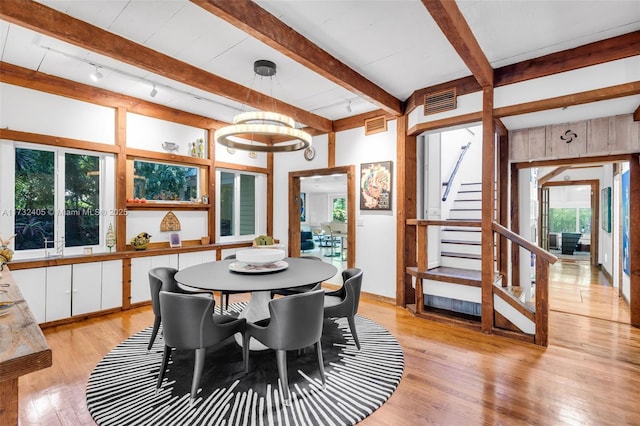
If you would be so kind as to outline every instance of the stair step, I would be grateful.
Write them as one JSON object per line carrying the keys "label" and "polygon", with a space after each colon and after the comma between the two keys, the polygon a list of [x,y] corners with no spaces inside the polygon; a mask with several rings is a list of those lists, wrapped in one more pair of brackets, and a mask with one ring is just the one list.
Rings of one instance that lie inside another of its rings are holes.
{"label": "stair step", "polygon": [[441,242],[443,244],[456,244],[469,245],[480,246],[482,242],[478,241],[464,240],[460,240],[442,239]]}
{"label": "stair step", "polygon": [[[472,270],[468,269],[442,266],[418,272],[417,267],[408,267],[406,272],[417,278],[466,285],[476,287],[481,287],[482,273],[478,270]],[[496,271],[494,274],[494,282],[500,277],[500,273]]]}
{"label": "stair step", "polygon": [[446,257],[460,258],[467,259],[481,260],[481,255],[475,254],[462,253],[450,252],[441,252],[441,256]]}

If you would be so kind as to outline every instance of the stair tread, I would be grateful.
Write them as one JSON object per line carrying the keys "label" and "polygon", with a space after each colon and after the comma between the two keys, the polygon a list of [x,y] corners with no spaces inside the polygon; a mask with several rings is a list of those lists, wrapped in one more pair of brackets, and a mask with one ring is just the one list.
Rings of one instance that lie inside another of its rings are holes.
{"label": "stair tread", "polygon": [[441,252],[441,256],[448,257],[464,258],[469,259],[481,260],[481,255],[477,254],[462,253],[450,252]]}
{"label": "stair tread", "polygon": [[450,244],[471,245],[478,246],[482,245],[480,241],[462,240],[456,240],[443,239],[442,238],[441,243]]}
{"label": "stair tread", "polygon": [[[461,268],[443,266],[439,266],[426,270],[428,271],[418,271],[417,267],[408,267],[407,272],[412,275],[422,279],[430,279],[436,281],[448,282],[470,286],[481,287],[482,277],[481,271]],[[501,276],[499,272],[495,271],[494,274],[494,282]]]}

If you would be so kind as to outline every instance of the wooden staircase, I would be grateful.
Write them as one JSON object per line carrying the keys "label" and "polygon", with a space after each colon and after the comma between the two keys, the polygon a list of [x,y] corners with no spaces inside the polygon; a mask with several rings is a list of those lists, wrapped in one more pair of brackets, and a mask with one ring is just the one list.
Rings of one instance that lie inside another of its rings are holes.
{"label": "wooden staircase", "polygon": [[[451,209],[448,220],[407,220],[408,224],[417,225],[417,266],[409,266],[406,270],[412,277],[416,303],[407,306],[416,316],[501,335],[542,345],[547,345],[547,319],[548,265],[558,259],[493,221],[491,239],[503,237],[511,243],[534,253],[537,258],[536,272],[543,280],[536,287],[536,303],[528,302],[526,292],[520,287],[509,286],[504,273],[494,271],[492,281],[486,284],[482,280],[481,184],[462,184]],[[437,267],[429,267],[427,230],[430,225],[441,229],[440,251]],[[499,269],[494,256],[494,270]]]}

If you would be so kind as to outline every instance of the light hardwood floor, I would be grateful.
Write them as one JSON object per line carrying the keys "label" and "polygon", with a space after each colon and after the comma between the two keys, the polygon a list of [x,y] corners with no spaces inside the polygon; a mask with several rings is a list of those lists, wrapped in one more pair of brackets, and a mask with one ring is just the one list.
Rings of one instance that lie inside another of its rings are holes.
{"label": "light hardwood floor", "polygon": [[[616,290],[594,277],[592,269],[559,262],[551,271],[550,345],[545,348],[415,318],[406,310],[366,298],[361,301],[360,314],[377,321],[397,337],[405,352],[405,373],[400,385],[388,402],[361,423],[365,425],[494,425],[640,425],[640,330],[629,326],[628,313],[618,299]],[[153,316],[149,306],[68,325],[46,329],[45,334],[53,351],[53,367],[20,378],[20,424],[25,425],[94,425],[86,407],[84,391],[89,374],[98,361],[117,344],[132,334],[152,324]],[[243,295],[232,295],[238,301]]]}

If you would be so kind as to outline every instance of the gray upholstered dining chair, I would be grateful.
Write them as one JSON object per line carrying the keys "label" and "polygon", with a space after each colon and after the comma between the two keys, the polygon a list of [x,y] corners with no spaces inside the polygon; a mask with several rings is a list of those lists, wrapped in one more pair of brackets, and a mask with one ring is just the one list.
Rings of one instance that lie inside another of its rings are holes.
{"label": "gray upholstered dining chair", "polygon": [[290,350],[298,350],[315,344],[322,384],[325,384],[324,364],[320,339],[322,335],[323,321],[323,289],[271,300],[269,304],[270,317],[262,323],[253,324],[248,322],[243,341],[244,363],[246,373],[249,369],[249,345],[252,337],[268,347],[275,350],[279,376],[284,394],[284,405],[290,405],[290,393],[288,385],[288,380],[286,354]]}
{"label": "gray upholstered dining chair", "polygon": [[161,314],[159,300],[159,294],[160,290],[178,293],[186,293],[188,292],[179,287],[173,276],[177,273],[177,269],[169,267],[157,267],[149,270],[148,274],[149,278],[150,292],[154,317],[154,323],[152,333],[147,350],[150,351],[156,338],[161,322]]}
{"label": "gray upholstered dining chair", "polygon": [[212,314],[215,303],[214,297],[198,294],[184,294],[160,291],[159,297],[161,312],[163,319],[163,334],[165,343],[162,362],[159,373],[156,389],[159,390],[172,352],[172,348],[183,350],[195,350],[195,360],[190,397],[192,402],[196,396],[205,361],[207,348],[217,344],[237,333],[245,333],[246,319]]}
{"label": "gray upholstered dining chair", "polygon": [[360,349],[360,344],[355,325],[355,315],[358,310],[362,283],[363,271],[358,268],[347,269],[342,272],[343,284],[341,288],[335,291],[326,293],[324,297],[324,317],[328,318],[333,317],[346,317],[348,321],[352,335],[355,341],[357,348]]}
{"label": "gray upholstered dining chair", "polygon": [[[225,309],[228,309],[229,301],[229,295],[232,294],[244,293],[243,291],[239,291],[223,290],[225,291],[220,291],[220,311],[221,315],[223,313]],[[236,254],[232,254],[225,257],[224,260],[229,260],[236,259]],[[224,299],[224,305],[223,302],[223,297]]]}
{"label": "gray upholstered dining chair", "polygon": [[[302,293],[306,292],[320,289],[322,282],[302,286],[284,289],[273,290],[271,294],[272,299],[276,295],[287,296],[289,295]],[[312,260],[317,261],[321,261],[323,260],[319,257],[311,255],[306,255],[304,256],[300,256],[300,259]]]}

